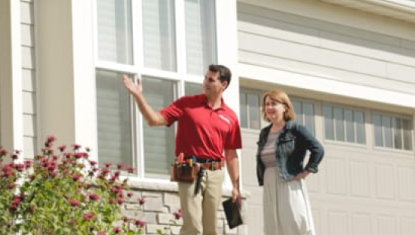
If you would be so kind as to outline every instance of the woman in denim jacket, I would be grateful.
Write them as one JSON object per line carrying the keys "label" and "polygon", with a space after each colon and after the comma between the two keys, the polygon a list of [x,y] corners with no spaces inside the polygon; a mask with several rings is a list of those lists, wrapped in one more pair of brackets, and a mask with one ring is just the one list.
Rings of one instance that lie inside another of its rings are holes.
{"label": "woman in denim jacket", "polygon": [[[287,93],[277,90],[268,92],[263,96],[262,103],[262,110],[263,118],[272,124],[262,129],[259,136],[257,156],[257,174],[260,187],[264,185],[263,194],[264,235],[315,235],[315,232],[308,195],[304,179],[311,173],[316,173],[318,170],[318,165],[321,161],[324,154],[324,149],[317,139],[302,125],[295,122],[295,112]],[[309,159],[304,168],[304,160],[308,149],[310,153]]]}

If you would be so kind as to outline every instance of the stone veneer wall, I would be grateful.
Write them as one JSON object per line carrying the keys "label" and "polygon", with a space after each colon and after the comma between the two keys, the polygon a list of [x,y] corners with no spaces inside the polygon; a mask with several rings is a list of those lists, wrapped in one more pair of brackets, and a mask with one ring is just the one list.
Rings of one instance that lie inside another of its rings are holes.
{"label": "stone veneer wall", "polygon": [[[180,203],[177,189],[177,185],[169,183],[139,182],[140,183],[130,181],[129,184],[134,195],[130,200],[122,209],[124,215],[128,217],[142,220],[146,222],[145,234],[157,234],[157,229],[161,229],[164,233],[162,234],[179,234],[182,223],[182,219],[176,220],[173,213],[180,209]],[[218,235],[247,235],[247,225],[242,225],[232,229],[228,227],[222,207],[220,205],[217,217],[218,219],[217,231]],[[231,194],[230,191],[224,190],[223,196],[223,200],[229,198]],[[142,197],[146,198],[143,206],[140,206],[138,199]],[[243,195],[243,207],[246,207],[246,195]],[[170,227],[170,230],[162,230],[166,227]],[[173,225],[172,221],[176,221],[177,226]]]}

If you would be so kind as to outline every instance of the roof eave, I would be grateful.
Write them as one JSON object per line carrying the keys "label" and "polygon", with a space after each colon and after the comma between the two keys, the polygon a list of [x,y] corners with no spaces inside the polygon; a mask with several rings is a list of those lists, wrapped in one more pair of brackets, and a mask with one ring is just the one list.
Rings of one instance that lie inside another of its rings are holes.
{"label": "roof eave", "polygon": [[393,18],[410,22],[415,23],[415,2],[407,0],[319,0],[326,2],[347,7],[356,9],[376,14]]}

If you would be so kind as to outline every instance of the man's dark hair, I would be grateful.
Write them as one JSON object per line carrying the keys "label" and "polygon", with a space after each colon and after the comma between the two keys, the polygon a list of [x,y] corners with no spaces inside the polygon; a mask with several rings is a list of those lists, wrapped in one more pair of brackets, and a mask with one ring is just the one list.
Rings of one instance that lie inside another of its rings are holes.
{"label": "man's dark hair", "polygon": [[225,66],[221,65],[215,65],[213,64],[209,66],[209,71],[214,72],[219,72],[219,77],[221,82],[227,81],[227,87],[228,87],[231,81],[231,77],[232,75],[230,69]]}

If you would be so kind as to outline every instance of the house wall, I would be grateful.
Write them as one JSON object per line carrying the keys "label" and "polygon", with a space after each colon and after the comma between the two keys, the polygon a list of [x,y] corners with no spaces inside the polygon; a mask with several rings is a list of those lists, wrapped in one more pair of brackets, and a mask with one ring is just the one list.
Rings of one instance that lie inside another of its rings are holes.
{"label": "house wall", "polygon": [[32,158],[36,148],[36,93],[34,39],[34,31],[33,0],[23,0],[21,1],[2,1],[1,11],[2,21],[1,25],[4,33],[1,36],[0,44],[2,48],[1,53],[2,60],[0,63],[1,68],[0,85],[0,134],[1,132],[0,142],[4,147],[10,150],[20,150],[25,158]]}
{"label": "house wall", "polygon": [[[35,26],[36,70],[37,116],[37,137],[40,146],[43,139],[49,135],[55,135],[58,139],[56,145],[76,143],[91,148],[90,159],[98,161],[97,150],[97,133],[95,67],[96,40],[94,36],[95,18],[95,8],[94,1],[67,1],[43,0],[33,2],[35,10]],[[124,215],[137,219],[144,219],[147,223],[146,234],[157,234],[156,230],[171,224],[172,213],[176,211],[180,203],[177,194],[177,183],[171,182],[167,179],[161,180],[141,179],[137,177],[129,177],[131,187],[136,196],[145,196],[147,200],[144,210],[140,211],[136,201],[123,206]],[[217,1],[217,12],[219,20],[227,23],[219,24],[217,35],[228,39],[218,42],[218,63],[229,64],[231,68],[237,68],[236,32],[228,28],[236,29],[236,3],[231,1]],[[238,108],[238,99],[233,99],[239,92],[238,74],[235,69],[233,76],[234,80],[226,93],[227,105]],[[218,234],[246,234],[246,226],[241,226],[235,229],[229,230],[226,224],[223,212],[220,208],[219,213]],[[230,182],[227,176],[225,186],[224,199],[230,197]],[[178,227],[173,227],[173,234],[178,234]]]}
{"label": "house wall", "polygon": [[[354,97],[372,101],[388,103],[400,106],[415,107],[411,100],[415,94],[415,83],[412,78],[414,71],[415,43],[414,39],[415,25],[407,22],[400,21],[314,1],[268,1],[262,0],[254,3],[247,1],[239,1],[238,7],[239,27],[239,56],[242,70],[246,72],[252,65],[267,69],[294,73],[298,76],[284,78],[284,83],[302,88],[349,97]],[[273,73],[265,77],[255,78],[261,80],[274,82]],[[309,81],[305,82],[299,76],[305,75]],[[250,8],[250,4],[254,4],[255,8]]]}
{"label": "house wall", "polygon": [[[415,56],[415,24],[316,1],[278,0],[280,1],[260,0],[256,1],[238,1],[238,26],[240,87],[252,89],[265,90],[282,88],[292,96],[298,97],[313,103],[315,110],[315,136],[325,145],[326,153],[318,174],[309,176],[307,180],[317,234],[328,235],[392,234],[409,235],[415,233],[415,227],[410,221],[415,221],[415,168],[414,151],[399,151],[376,149],[373,143],[372,111],[377,110],[407,115],[413,119],[415,112],[415,81],[413,80]],[[324,140],[324,122],[321,107],[332,102],[365,110],[366,124],[366,144],[361,147]],[[246,129],[243,133],[244,148],[242,153],[244,186],[250,193],[248,202],[250,214],[248,222],[249,234],[261,234],[263,221],[262,210],[262,188],[258,187],[255,172],[255,159],[258,131]]]}

